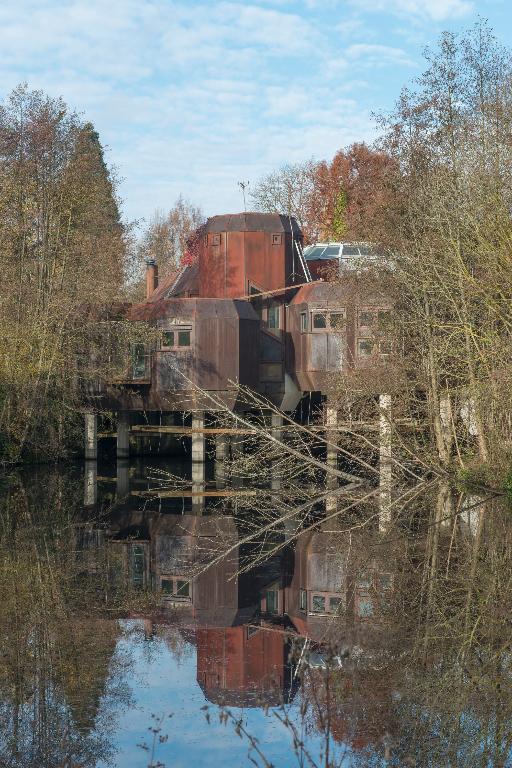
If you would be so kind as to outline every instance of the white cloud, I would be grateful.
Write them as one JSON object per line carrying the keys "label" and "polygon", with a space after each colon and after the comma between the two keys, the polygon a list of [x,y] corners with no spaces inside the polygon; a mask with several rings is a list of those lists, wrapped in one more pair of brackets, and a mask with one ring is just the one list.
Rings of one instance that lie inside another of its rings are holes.
{"label": "white cloud", "polygon": [[379,11],[420,18],[435,21],[441,21],[459,18],[467,15],[475,8],[472,0],[352,0],[353,4],[368,11]]}

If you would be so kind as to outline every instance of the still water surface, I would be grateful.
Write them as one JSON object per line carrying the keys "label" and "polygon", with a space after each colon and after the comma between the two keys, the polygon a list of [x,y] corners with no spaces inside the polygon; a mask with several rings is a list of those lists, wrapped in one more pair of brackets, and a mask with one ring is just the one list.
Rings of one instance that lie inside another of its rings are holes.
{"label": "still water surface", "polygon": [[[198,766],[511,766],[512,706],[510,665],[512,521],[503,500],[464,496],[449,489],[430,486],[413,496],[386,533],[366,520],[362,508],[349,519],[323,521],[320,514],[291,526],[277,525],[269,537],[249,537],[259,521],[235,501],[192,509],[189,499],[117,498],[114,471],[103,470],[94,502],[84,506],[84,477],[81,467],[10,472],[1,477],[0,764],[9,768]],[[140,462],[128,468],[130,491],[154,486],[157,467]],[[175,465],[172,472],[186,475],[186,467]]]}

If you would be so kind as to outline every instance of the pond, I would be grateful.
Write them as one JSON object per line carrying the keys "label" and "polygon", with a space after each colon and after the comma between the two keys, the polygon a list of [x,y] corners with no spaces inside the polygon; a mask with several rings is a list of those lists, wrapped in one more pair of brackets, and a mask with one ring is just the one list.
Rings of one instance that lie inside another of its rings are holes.
{"label": "pond", "polygon": [[392,523],[384,529],[364,493],[334,517],[316,510],[299,519],[281,514],[285,503],[272,494],[281,515],[273,521],[249,496],[213,496],[200,508],[186,495],[146,493],[169,474],[186,478],[186,465],[138,461],[124,467],[121,479],[113,468],[103,467],[91,493],[91,479],[81,466],[24,469],[4,473],[0,479],[1,516],[0,693],[0,765],[15,768],[146,768],[150,766],[277,766],[512,766],[511,585],[512,520],[503,499],[467,495],[433,482],[397,491]]}

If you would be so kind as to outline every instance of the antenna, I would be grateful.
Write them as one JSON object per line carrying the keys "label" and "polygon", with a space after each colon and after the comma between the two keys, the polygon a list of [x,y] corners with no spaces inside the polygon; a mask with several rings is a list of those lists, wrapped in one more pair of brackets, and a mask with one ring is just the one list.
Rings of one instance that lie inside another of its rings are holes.
{"label": "antenna", "polygon": [[238,182],[237,182],[242,191],[244,204],[244,210],[246,213],[246,198],[245,189],[249,187],[250,183],[249,181],[240,181]]}

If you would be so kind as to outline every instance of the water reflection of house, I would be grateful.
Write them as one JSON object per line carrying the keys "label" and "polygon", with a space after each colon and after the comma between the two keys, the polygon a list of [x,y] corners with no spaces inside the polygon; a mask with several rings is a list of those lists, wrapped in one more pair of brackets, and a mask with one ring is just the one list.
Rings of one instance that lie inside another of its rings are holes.
{"label": "water reflection of house", "polygon": [[[118,513],[110,525],[111,548],[116,551],[120,570],[136,586],[149,586],[161,595],[163,608],[158,621],[177,621],[186,633],[192,628],[197,651],[197,679],[209,701],[234,705],[255,706],[260,702],[275,705],[290,697],[292,689],[292,677],[288,663],[289,647],[287,636],[281,632],[256,625],[260,590],[276,578],[276,560],[263,566],[257,572],[239,577],[240,557],[237,527],[232,517],[204,517],[189,515],[146,515],[140,512]],[[219,556],[228,550],[226,557]]]}
{"label": "water reflection of house", "polygon": [[343,643],[357,641],[359,635],[367,630],[370,624],[374,627],[382,621],[393,589],[393,564],[386,558],[379,558],[367,554],[355,537],[333,536],[332,532],[318,530],[305,533],[298,537],[295,548],[293,565],[288,575],[268,585],[261,595],[261,610],[263,615],[277,617],[287,615],[301,635],[318,642],[330,642],[333,637],[342,638]]}

